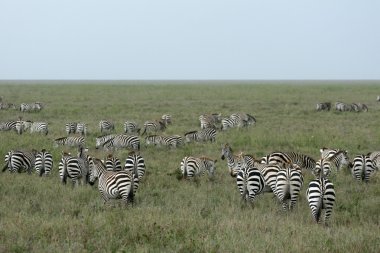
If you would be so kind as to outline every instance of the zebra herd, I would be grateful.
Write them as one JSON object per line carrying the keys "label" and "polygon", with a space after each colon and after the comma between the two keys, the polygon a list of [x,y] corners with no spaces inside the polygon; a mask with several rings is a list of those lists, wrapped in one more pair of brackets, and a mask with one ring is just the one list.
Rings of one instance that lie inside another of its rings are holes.
{"label": "zebra herd", "polygon": [[[361,112],[368,112],[368,108],[366,104],[360,103],[356,103],[348,104],[343,102],[339,102],[339,101],[335,103],[335,111],[344,112],[344,111]],[[316,108],[317,111],[330,111],[331,109],[331,102],[323,102],[321,103],[317,103]]]}

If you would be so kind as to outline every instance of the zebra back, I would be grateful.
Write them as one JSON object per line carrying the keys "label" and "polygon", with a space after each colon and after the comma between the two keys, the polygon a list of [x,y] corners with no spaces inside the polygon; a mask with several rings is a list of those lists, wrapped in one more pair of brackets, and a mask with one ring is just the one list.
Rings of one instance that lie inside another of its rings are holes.
{"label": "zebra back", "polygon": [[353,159],[353,163],[351,171],[354,178],[359,181],[363,181],[367,183],[369,182],[370,177],[374,174],[375,170],[375,166],[369,156],[365,155],[358,155]]}
{"label": "zebra back", "polygon": [[321,177],[310,182],[306,193],[309,205],[315,222],[319,223],[323,220],[321,218],[323,210],[325,210],[324,221],[326,225],[331,215],[332,211],[335,201],[335,194],[334,185],[328,179]]}
{"label": "zebra back", "polygon": [[132,171],[134,175],[138,177],[139,180],[141,180],[145,173],[146,168],[144,159],[141,155],[134,152],[130,152],[127,158],[126,158],[124,170],[128,171]]}
{"label": "zebra back", "polygon": [[44,175],[47,176],[50,174],[51,170],[53,167],[53,159],[52,154],[44,149],[41,150],[41,151],[37,153],[35,161],[35,168],[38,175],[40,176]]}

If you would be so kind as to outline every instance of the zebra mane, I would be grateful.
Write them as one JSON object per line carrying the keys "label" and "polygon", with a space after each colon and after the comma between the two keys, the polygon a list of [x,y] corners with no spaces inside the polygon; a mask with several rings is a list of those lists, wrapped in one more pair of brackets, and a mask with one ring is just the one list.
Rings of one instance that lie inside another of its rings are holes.
{"label": "zebra mane", "polygon": [[198,132],[197,130],[193,130],[195,131],[191,131],[184,134],[185,135],[192,134]]}
{"label": "zebra mane", "polygon": [[66,137],[61,137],[54,140],[55,141],[60,141],[68,138]]}

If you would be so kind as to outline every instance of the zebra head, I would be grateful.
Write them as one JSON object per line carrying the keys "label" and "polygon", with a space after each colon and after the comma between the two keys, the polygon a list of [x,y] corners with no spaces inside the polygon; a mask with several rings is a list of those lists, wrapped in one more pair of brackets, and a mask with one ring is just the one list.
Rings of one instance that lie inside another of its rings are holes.
{"label": "zebra head", "polygon": [[221,158],[223,160],[227,157],[229,157],[232,153],[232,149],[229,145],[228,143],[224,145],[222,145]]}
{"label": "zebra head", "polygon": [[100,175],[100,168],[102,168],[104,172],[106,169],[106,168],[104,164],[101,160],[96,158],[88,157],[89,167],[89,177],[88,182],[90,185],[94,185],[94,184],[99,177]]}

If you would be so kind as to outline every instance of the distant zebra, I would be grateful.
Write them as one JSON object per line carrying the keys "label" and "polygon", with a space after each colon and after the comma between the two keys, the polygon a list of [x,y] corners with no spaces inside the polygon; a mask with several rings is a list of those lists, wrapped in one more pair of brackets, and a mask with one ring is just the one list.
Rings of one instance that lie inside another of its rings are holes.
{"label": "distant zebra", "polygon": [[90,161],[90,171],[89,182],[92,186],[98,178],[99,181],[98,184],[99,193],[100,192],[105,204],[112,199],[122,199],[126,205],[133,204],[135,195],[139,185],[138,177],[134,175],[132,171],[107,171],[105,166],[99,159],[93,158]]}
{"label": "distant zebra", "polygon": [[134,175],[137,175],[139,181],[141,181],[141,180],[144,175],[146,170],[145,161],[143,157],[141,155],[136,153],[132,151],[133,152],[130,152],[127,158],[126,158],[124,170],[127,171],[133,172]]}
{"label": "distant zebra", "polygon": [[75,157],[70,154],[71,153],[62,152],[62,156],[60,161],[59,164],[59,173],[62,184],[66,184],[68,178],[72,180],[73,187],[79,185],[81,180],[83,185],[87,183],[88,181],[89,173],[88,168],[86,165],[86,161],[82,160],[82,158]]}
{"label": "distant zebra", "polygon": [[111,134],[109,135],[99,136],[95,139],[96,141],[96,149],[99,149],[101,147],[107,142],[117,136],[115,135],[117,134]]}
{"label": "distant zebra", "polygon": [[36,102],[31,104],[23,103],[20,105],[20,111],[22,112],[26,112],[39,111],[43,109],[43,107],[42,103],[38,102]]}
{"label": "distant zebra", "polygon": [[7,168],[11,173],[17,172],[22,173],[20,172],[27,171],[30,175],[32,172],[33,167],[34,169],[35,164],[35,160],[37,152],[36,150],[28,151],[13,151],[13,150],[8,152],[5,156],[5,165],[2,170],[4,172]]}
{"label": "distant zebra", "polygon": [[331,107],[331,102],[324,102],[322,103],[317,103],[316,108],[317,111],[330,111]]}
{"label": "distant zebra", "polygon": [[[21,121],[17,121],[11,120],[6,122],[0,123],[0,131],[5,131],[14,130],[20,134],[21,134],[23,129],[23,125]],[[17,124],[17,128],[16,126]]]}
{"label": "distant zebra", "polygon": [[[289,164],[279,171],[277,175],[276,185],[276,189],[275,194],[282,203],[284,211],[291,210],[293,209],[297,202],[300,191],[303,184],[303,176],[300,168],[296,165],[291,165]],[[289,206],[288,201],[291,201]]]}
{"label": "distant zebra", "polygon": [[254,167],[256,167],[261,173],[264,179],[265,183],[265,188],[262,192],[273,192],[276,196],[276,185],[278,172],[282,169],[283,169],[281,164],[281,166],[277,164],[262,164],[255,162]]}
{"label": "distant zebra", "polygon": [[49,131],[48,130],[48,123],[46,122],[37,122],[25,121],[23,122],[24,130],[30,130],[30,133],[42,133],[46,135],[47,135]]}
{"label": "distant zebra", "polygon": [[66,123],[65,126],[65,130],[67,135],[71,134],[75,134],[76,133],[77,123],[78,122],[68,122],[70,123]]}
{"label": "distant zebra", "polygon": [[54,142],[53,146],[56,147],[60,146],[58,145],[63,145],[72,147],[77,146],[84,146],[85,144],[85,138],[82,136],[69,136],[67,137],[63,137],[55,139]]}
{"label": "distant zebra", "polygon": [[12,103],[10,103],[0,102],[0,110],[16,109],[16,106]]}
{"label": "distant zebra", "polygon": [[213,128],[205,128],[198,131],[193,131],[185,133],[185,140],[187,143],[195,141],[196,142],[200,142],[209,141],[214,142],[216,139],[216,130]]}
{"label": "distant zebra", "polygon": [[110,132],[115,130],[115,127],[113,122],[105,120],[101,120],[99,123],[100,132],[102,133],[105,132]]}
{"label": "distant zebra", "polygon": [[212,114],[203,114],[199,116],[200,125],[201,129],[212,128],[216,128],[216,124],[221,122],[222,118],[221,113],[214,113]]}
{"label": "distant zebra", "polygon": [[184,157],[181,162],[180,168],[183,178],[188,179],[203,176],[207,170],[209,177],[213,177],[216,169],[215,163],[218,162],[207,157],[198,157],[200,158],[190,156],[188,157]]}
{"label": "distant zebra", "polygon": [[180,146],[183,145],[183,138],[179,135],[166,136],[154,135],[150,135],[145,137],[145,143],[146,145],[163,146],[171,147],[175,148]]}
{"label": "distant zebra", "polygon": [[311,171],[315,168],[316,162],[314,159],[306,155],[298,153],[292,152],[273,152],[266,156],[265,156],[261,159],[261,163],[268,164],[296,164],[302,169],[310,170]]}
{"label": "distant zebra", "polygon": [[352,107],[350,104],[348,104],[341,102],[336,102],[335,105],[335,110],[338,111],[352,111],[353,108]]}
{"label": "distant zebra", "polygon": [[231,147],[229,144],[225,144],[222,146],[221,157],[222,160],[226,159],[229,172],[232,177],[236,177],[236,176],[238,172],[241,168],[241,164],[243,163],[241,160],[242,156],[244,158],[244,162],[250,167],[254,165],[254,157],[250,155],[242,155],[244,156],[238,155],[234,155]]}
{"label": "distant zebra", "polygon": [[252,116],[248,114],[244,114],[234,113],[228,118],[223,118],[221,122],[222,126],[221,125],[221,130],[226,130],[230,128],[239,127],[246,127],[250,125],[255,125],[256,123],[256,119]]}
{"label": "distant zebra", "polygon": [[161,120],[159,121],[146,121],[144,124],[144,129],[141,135],[148,134],[148,133],[152,133],[156,134],[159,131],[163,131],[167,128],[166,127],[165,123]]}
{"label": "distant zebra", "polygon": [[114,138],[110,139],[103,144],[102,147],[107,150],[116,150],[122,148],[128,148],[134,150],[140,150],[140,141],[138,137],[133,135],[124,135],[120,134],[122,135],[116,135]]}
{"label": "distant zebra", "polygon": [[166,126],[171,124],[172,122],[172,116],[169,114],[165,114],[161,116],[161,119],[162,121]]}
{"label": "distant zebra", "polygon": [[352,111],[359,112],[363,112],[361,111],[368,112],[368,108],[365,104],[359,103],[354,103],[350,106],[352,107]]}
{"label": "distant zebra", "polygon": [[331,215],[335,201],[335,197],[336,197],[333,183],[326,179],[320,171],[316,171],[317,179],[310,182],[306,193],[309,205],[315,222],[319,223],[323,221],[321,218],[323,210],[325,211],[324,216],[324,222],[326,225]]}
{"label": "distant zebra", "polygon": [[37,153],[35,160],[35,167],[36,171],[39,176],[45,175],[46,176],[50,175],[51,170],[53,167],[53,159],[52,154],[44,149],[41,150],[41,151]]}
{"label": "distant zebra", "polygon": [[137,123],[130,121],[126,121],[124,124],[124,132],[127,133],[138,133],[138,134],[140,133],[140,129]]}
{"label": "distant zebra", "polygon": [[116,157],[111,154],[109,154],[105,160],[105,164],[107,171],[121,171],[122,169],[122,167],[120,159]]}
{"label": "distant zebra", "polygon": [[374,151],[372,152],[371,152],[367,154],[372,161],[375,166],[376,170],[379,170],[380,166],[380,151]]}
{"label": "distant zebra", "polygon": [[375,170],[375,165],[368,155],[356,155],[358,156],[354,157],[352,166],[351,171],[352,175],[355,179],[359,181],[363,181],[366,183],[368,183],[371,176],[374,174]]}

